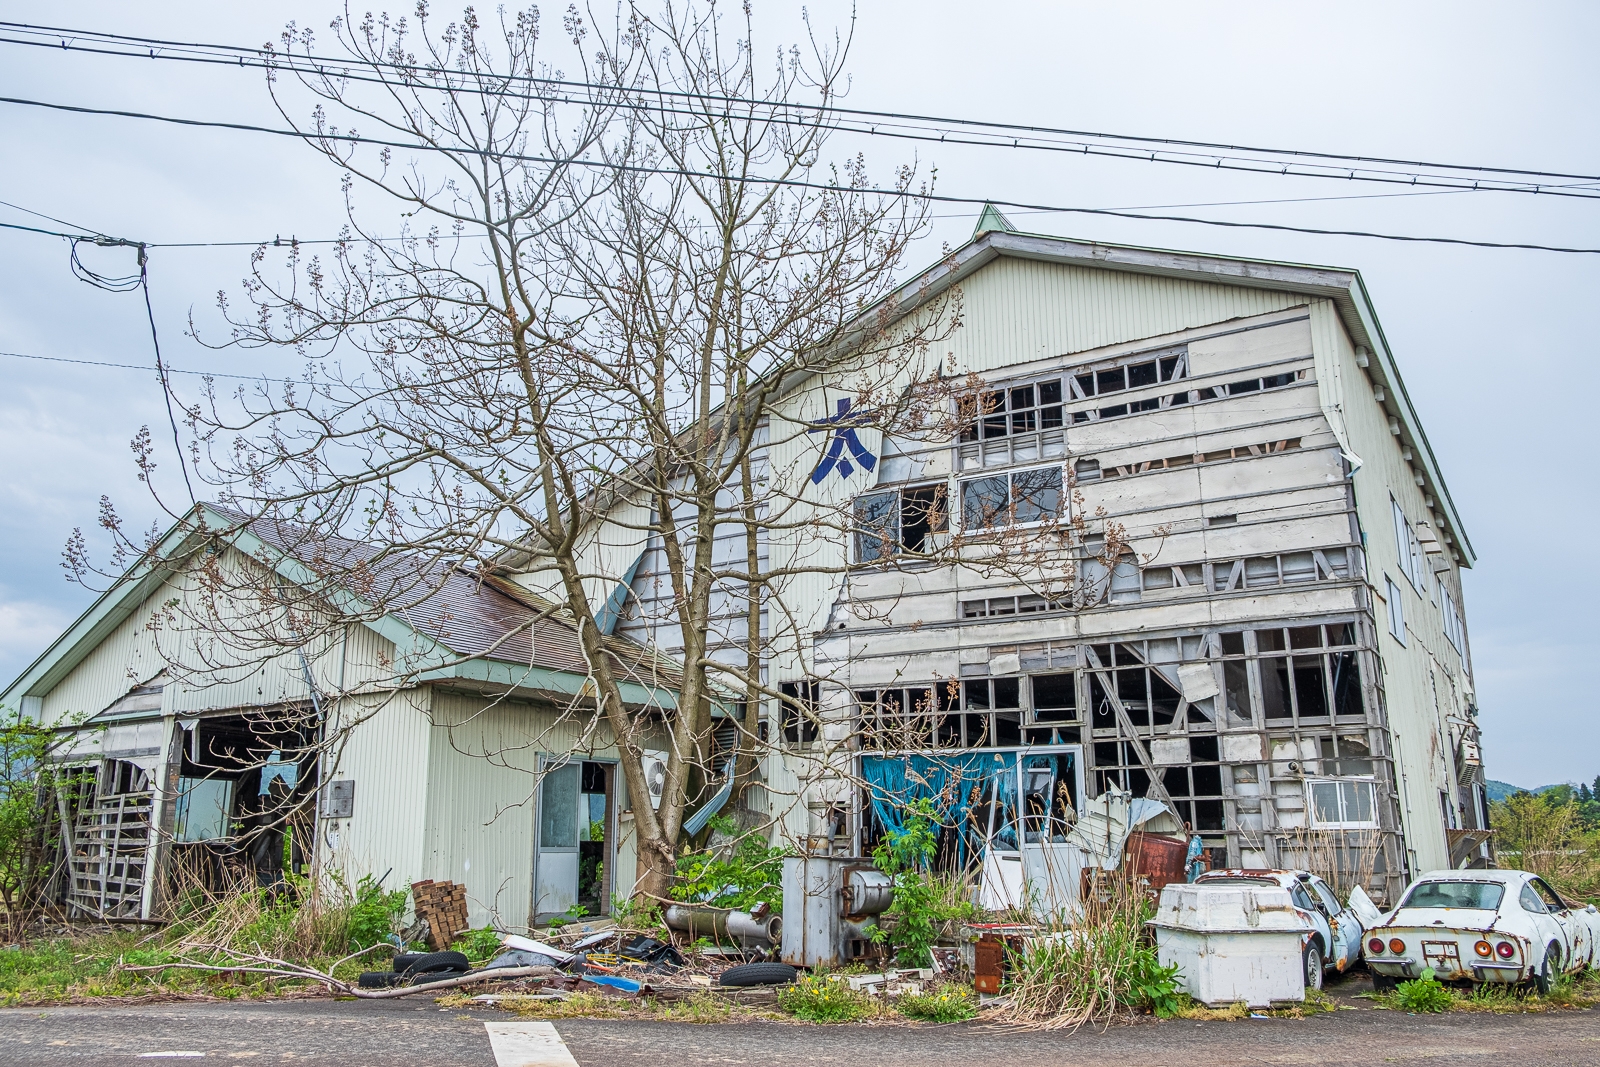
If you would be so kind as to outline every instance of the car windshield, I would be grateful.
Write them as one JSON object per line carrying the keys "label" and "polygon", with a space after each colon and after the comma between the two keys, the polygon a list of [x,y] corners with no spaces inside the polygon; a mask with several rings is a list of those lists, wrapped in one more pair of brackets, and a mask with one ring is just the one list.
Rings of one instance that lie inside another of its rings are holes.
{"label": "car windshield", "polygon": [[1402,907],[1413,908],[1454,908],[1492,910],[1497,909],[1504,895],[1504,887],[1498,883],[1475,881],[1433,881],[1420,883],[1411,890]]}

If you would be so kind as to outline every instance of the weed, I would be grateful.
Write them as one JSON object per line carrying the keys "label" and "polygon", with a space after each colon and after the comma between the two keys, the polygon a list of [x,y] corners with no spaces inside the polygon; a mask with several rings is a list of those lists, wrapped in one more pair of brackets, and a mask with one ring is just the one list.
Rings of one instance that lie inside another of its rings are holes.
{"label": "weed", "polygon": [[895,1002],[896,1009],[908,1018],[931,1022],[944,1023],[968,1020],[978,1015],[978,1003],[975,993],[970,987],[953,984],[935,988],[923,993],[902,995]]}
{"label": "weed", "polygon": [[1013,954],[1008,987],[1015,1019],[1041,1022],[1048,1027],[1075,1027],[1091,1019],[1129,1011],[1151,1011],[1164,1018],[1181,1013],[1185,1002],[1177,988],[1177,968],[1160,964],[1155,948],[1145,938],[1144,924],[1152,909],[1136,882],[1118,876],[1086,900],[1078,917],[1063,928],[1027,941],[1020,952]]}
{"label": "weed", "polygon": [[1444,1011],[1452,1007],[1454,999],[1450,991],[1438,983],[1433,968],[1424,968],[1419,978],[1411,981],[1400,983],[1395,991],[1394,1000],[1397,1007],[1409,1013],[1435,1013]]}
{"label": "weed", "polygon": [[824,975],[802,975],[793,984],[779,989],[778,998],[780,1007],[793,1016],[806,1021],[822,1023],[848,1022],[874,1013],[867,997],[850,989],[848,983],[834,980]]}
{"label": "weed", "polygon": [[689,853],[677,861],[678,881],[670,892],[674,899],[686,902],[702,903],[713,907],[747,910],[762,902],[775,909],[782,909],[782,858],[789,853],[787,849],[770,847],[764,837],[754,832],[742,832],[732,819],[717,815],[710,822],[713,832],[736,839],[732,845]]}
{"label": "weed", "polygon": [[599,994],[586,992],[574,992],[561,999],[539,1000],[520,998],[500,1002],[520,1016],[537,1019],[585,1018],[606,1018],[617,1017],[622,1013],[617,1001]]}
{"label": "weed", "polygon": [[655,1004],[655,1017],[663,1020],[699,1024],[725,1022],[733,1016],[734,1007],[729,1001],[708,991],[702,991],[670,1004]]}
{"label": "weed", "polygon": [[1242,1002],[1236,1002],[1221,1008],[1212,1008],[1193,1000],[1186,994],[1179,993],[1175,999],[1175,1010],[1172,1017],[1186,1020],[1201,1021],[1235,1021],[1249,1018],[1251,1013],[1247,1005]]}
{"label": "weed", "polygon": [[457,935],[451,947],[463,953],[473,962],[482,962],[490,960],[501,951],[501,934],[489,926],[481,929],[467,931]]}

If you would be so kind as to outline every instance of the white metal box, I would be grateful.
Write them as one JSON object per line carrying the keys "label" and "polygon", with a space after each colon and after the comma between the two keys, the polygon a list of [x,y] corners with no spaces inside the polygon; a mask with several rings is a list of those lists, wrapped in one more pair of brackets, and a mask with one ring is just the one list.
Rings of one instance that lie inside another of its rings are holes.
{"label": "white metal box", "polygon": [[1164,887],[1154,921],[1160,964],[1178,966],[1178,986],[1198,1001],[1213,1008],[1241,1002],[1253,1008],[1266,1008],[1276,1003],[1304,1001],[1305,976],[1302,952],[1310,927],[1294,907],[1287,890],[1277,886],[1174,884]]}

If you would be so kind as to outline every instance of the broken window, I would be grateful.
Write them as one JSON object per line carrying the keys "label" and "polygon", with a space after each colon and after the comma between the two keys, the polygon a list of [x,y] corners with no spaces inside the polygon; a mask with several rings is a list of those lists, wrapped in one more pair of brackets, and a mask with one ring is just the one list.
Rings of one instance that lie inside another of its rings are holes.
{"label": "broken window", "polygon": [[1056,600],[1035,593],[962,601],[962,614],[964,618],[998,617],[1010,615],[1063,610],[1070,606],[1069,602]]}
{"label": "broken window", "polygon": [[1397,560],[1400,571],[1420,594],[1429,594],[1428,569],[1424,551],[1412,525],[1407,519],[1398,502],[1391,496],[1391,503],[1397,546]]}
{"label": "broken window", "polygon": [[1312,828],[1376,828],[1376,790],[1374,781],[1357,779],[1309,779],[1306,785]]}
{"label": "broken window", "polygon": [[1071,672],[1031,676],[1033,722],[1074,722],[1078,720],[1076,676]]}
{"label": "broken window", "polygon": [[958,699],[958,691],[955,682],[939,682],[928,685],[875,690],[859,690],[855,692],[858,719],[857,734],[861,747],[882,750],[918,750],[930,748],[962,746],[961,719],[954,712]]}
{"label": "broken window", "polygon": [[[1176,666],[1159,667],[1148,666],[1141,641],[1091,646],[1104,672],[1091,672],[1089,693],[1092,724],[1096,729],[1117,729],[1116,707],[1111,698],[1112,690],[1135,728],[1144,731],[1160,726],[1170,726],[1176,717],[1181,696],[1174,683],[1176,679]],[[1112,684],[1109,690],[1104,680],[1108,675]]]}
{"label": "broken window", "polygon": [[1057,376],[1028,384],[984,391],[976,398],[961,402],[963,425],[960,439],[965,442],[1029,433],[1039,430],[1060,428],[1063,423],[1063,387],[1061,378]]}
{"label": "broken window", "polygon": [[[1077,424],[1187,404],[1224,399],[1228,397],[1286,386],[1305,379],[1306,371],[1290,371],[1277,374],[1250,378],[1216,386],[1152,397],[1132,402],[1072,411],[1071,422]],[[1074,399],[1081,393],[1085,397],[1118,391],[1132,386],[1117,384],[1125,380],[1114,376],[1102,380],[1102,371],[1095,374],[1078,374],[1073,381]],[[1175,377],[1187,377],[1181,370]]]}
{"label": "broken window", "polygon": [[857,497],[854,508],[856,560],[860,563],[874,563],[902,553],[924,553],[931,550],[930,535],[947,531],[946,489],[943,483]]}
{"label": "broken window", "polygon": [[1355,643],[1353,626],[1337,624],[1255,630],[1264,717],[1269,720],[1327,719],[1330,715],[1360,717],[1364,715],[1355,650],[1327,652],[1323,649]]}
{"label": "broken window", "polygon": [[968,531],[1052,521],[1058,517],[1061,505],[1062,469],[1059,464],[963,481],[961,485],[963,527]]}
{"label": "broken window", "polygon": [[779,690],[782,695],[780,702],[783,740],[791,744],[804,744],[818,741],[821,736],[819,712],[820,683],[813,679],[780,683]]}
{"label": "broken window", "polygon": [[[1258,444],[1228,447],[1206,452],[1196,452],[1150,460],[1113,464],[1097,459],[1078,460],[1077,471],[1080,480],[1108,479],[1124,477],[1187,466],[1255,458],[1301,447],[1302,438],[1292,438]],[[1237,515],[1216,517],[1210,521],[1212,525],[1237,521]],[[1092,471],[1092,475],[1086,476],[1085,471]]]}

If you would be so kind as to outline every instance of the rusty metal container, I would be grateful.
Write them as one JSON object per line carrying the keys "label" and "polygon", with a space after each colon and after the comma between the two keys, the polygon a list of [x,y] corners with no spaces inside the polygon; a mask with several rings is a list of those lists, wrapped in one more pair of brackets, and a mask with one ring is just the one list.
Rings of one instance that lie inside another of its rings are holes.
{"label": "rusty metal container", "polygon": [[1139,876],[1147,879],[1151,889],[1158,892],[1169,884],[1186,882],[1186,865],[1187,843],[1183,840],[1164,835],[1135,831],[1129,834],[1125,852],[1129,869]]}

